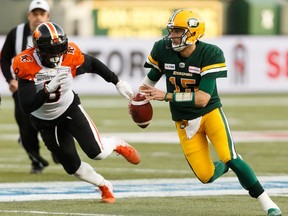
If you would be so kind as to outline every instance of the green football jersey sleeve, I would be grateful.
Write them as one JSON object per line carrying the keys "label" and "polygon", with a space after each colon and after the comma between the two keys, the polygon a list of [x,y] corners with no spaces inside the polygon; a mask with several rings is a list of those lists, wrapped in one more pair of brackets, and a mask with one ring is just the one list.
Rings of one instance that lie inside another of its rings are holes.
{"label": "green football jersey sleeve", "polygon": [[180,56],[178,52],[176,52],[172,49],[168,48],[164,39],[155,42],[155,43],[149,56],[143,67],[151,68],[148,74],[149,78],[154,81],[158,81],[165,74],[167,92],[173,93],[176,92],[194,92],[200,89],[210,94],[211,98],[206,107],[202,108],[197,107],[191,102],[180,102],[182,103],[169,102],[173,121],[190,120],[199,117],[209,112],[218,107],[222,107],[217,89],[216,78],[227,77],[227,70],[223,52],[218,46],[200,41],[196,42],[196,48],[192,54],[192,55],[187,58]]}

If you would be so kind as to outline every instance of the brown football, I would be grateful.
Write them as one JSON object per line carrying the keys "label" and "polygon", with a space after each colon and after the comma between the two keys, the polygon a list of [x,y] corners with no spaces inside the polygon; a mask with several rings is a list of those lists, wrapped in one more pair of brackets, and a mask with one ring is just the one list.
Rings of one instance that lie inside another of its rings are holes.
{"label": "brown football", "polygon": [[149,125],[153,115],[153,111],[151,103],[149,101],[145,101],[145,95],[141,94],[142,93],[137,93],[133,98],[131,102],[131,115],[133,120],[138,126],[142,128],[146,128]]}

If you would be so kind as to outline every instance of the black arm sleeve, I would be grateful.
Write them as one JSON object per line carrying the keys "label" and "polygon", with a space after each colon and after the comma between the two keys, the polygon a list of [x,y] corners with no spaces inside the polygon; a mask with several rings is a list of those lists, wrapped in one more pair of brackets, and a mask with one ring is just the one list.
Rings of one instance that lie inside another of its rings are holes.
{"label": "black arm sleeve", "polygon": [[83,64],[77,68],[76,75],[78,75],[86,73],[94,73],[99,75],[108,82],[111,82],[116,85],[118,83],[119,79],[117,75],[113,72],[103,63],[99,60],[87,54],[83,54],[85,59]]}
{"label": "black arm sleeve", "polygon": [[8,34],[6,38],[5,42],[1,51],[1,69],[4,76],[8,84],[13,78],[13,76],[10,68],[12,59],[15,55],[15,46],[16,32],[16,28],[13,28]]}
{"label": "black arm sleeve", "polygon": [[49,97],[49,94],[46,94],[44,90],[45,89],[43,89],[38,92],[36,90],[35,83],[32,81],[25,80],[21,79],[18,79],[18,94],[20,102],[21,109],[23,112],[28,114],[36,110],[42,106],[46,101]]}

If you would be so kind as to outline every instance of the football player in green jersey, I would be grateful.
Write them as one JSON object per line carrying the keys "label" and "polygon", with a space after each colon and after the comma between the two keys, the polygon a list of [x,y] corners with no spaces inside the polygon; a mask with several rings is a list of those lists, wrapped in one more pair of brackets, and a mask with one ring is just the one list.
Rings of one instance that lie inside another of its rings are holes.
{"label": "football player in green jersey", "polygon": [[[175,123],[182,148],[188,163],[192,170],[200,181],[205,184],[213,182],[229,170],[229,168],[235,172],[243,188],[249,191],[250,196],[258,200],[266,214],[270,216],[278,216],[282,215],[281,211],[277,205],[272,201],[261,185],[250,166],[237,154],[226,117],[222,109],[222,105],[217,91],[216,78],[227,77],[227,70],[224,56],[222,50],[216,46],[198,40],[204,35],[205,29],[205,23],[198,14],[188,9],[180,9],[173,13],[167,25],[168,36],[156,42],[144,66],[150,69],[138,91],[145,93],[147,100],[152,100],[165,101],[169,102],[172,119]],[[166,76],[166,83],[167,93],[154,87],[163,74]],[[213,162],[210,155],[208,143],[208,138],[216,150],[220,160]]]}

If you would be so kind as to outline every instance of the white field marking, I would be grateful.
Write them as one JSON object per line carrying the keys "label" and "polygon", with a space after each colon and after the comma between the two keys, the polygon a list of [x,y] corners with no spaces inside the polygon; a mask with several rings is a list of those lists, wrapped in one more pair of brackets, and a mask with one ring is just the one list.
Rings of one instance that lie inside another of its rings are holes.
{"label": "white field marking", "polygon": [[[122,126],[127,124],[127,125],[131,124],[131,119],[127,119],[119,121],[119,120],[106,119],[102,121],[103,126]],[[166,127],[170,125],[172,129],[173,127],[174,129],[175,125],[174,123],[171,119],[167,118],[165,119],[159,119],[156,121],[151,120],[151,124],[153,124],[153,126],[157,126],[157,128]],[[287,122],[285,122],[286,124],[287,126]]]}
{"label": "white field marking", "polygon": [[[256,107],[260,105],[261,103],[261,107],[268,106],[273,106],[271,107],[278,106],[288,106],[288,98],[282,97],[273,97],[257,98],[259,97],[251,98],[227,98],[223,97],[221,100],[224,107]],[[119,99],[111,99],[107,98],[109,99],[83,99],[81,100],[83,107],[90,108],[104,107],[107,108],[115,109],[115,107],[122,108],[127,108],[127,102],[122,100],[121,98]],[[166,103],[158,101],[151,101],[152,107],[167,107],[168,109],[168,103]]]}
{"label": "white field marking", "polygon": [[[18,214],[25,213],[39,215],[65,215],[82,216],[116,216],[116,215],[101,214],[97,214],[93,213],[94,214],[82,213],[78,213],[56,212],[34,211],[29,211],[13,210],[0,210],[0,212],[5,213],[16,213]],[[117,215],[117,216],[121,216],[122,215]]]}
{"label": "white field marking", "polygon": [[288,104],[288,97],[275,97],[271,96],[266,98],[262,97],[263,98],[256,97],[258,96],[251,98],[238,98],[236,95],[234,98],[230,98],[222,97],[221,99],[221,103],[222,103],[224,107],[256,107],[273,106],[271,107],[280,106],[287,106]]}
{"label": "white field marking", "polygon": [[[256,125],[254,126],[262,129],[265,130],[264,128],[269,128],[273,127],[275,131],[276,130],[278,129],[280,130],[286,127],[288,123],[288,117],[287,119],[283,118],[285,119],[277,120],[259,120],[251,122],[251,123],[249,122],[250,125]],[[244,120],[238,118],[230,117],[228,121],[229,121],[229,125],[232,126],[244,125],[248,123]],[[153,125],[154,123],[152,119]],[[157,122],[155,123],[158,123],[158,119]]]}
{"label": "white field marking", "polygon": [[[179,143],[179,139],[176,131],[172,131],[174,132],[149,132],[127,133],[123,132],[119,133],[106,133],[101,136],[115,136],[120,137],[126,141],[128,142],[149,143],[153,144],[158,143],[166,143],[177,144]],[[236,131],[232,132],[232,135],[235,142],[272,142],[270,141],[287,142],[288,140],[288,131],[280,131],[276,130],[278,131]]]}
{"label": "white field marking", "polygon": [[[106,133],[102,133],[101,136],[103,137],[107,136],[111,137],[112,136],[116,136],[121,138],[128,142],[147,143],[153,144],[158,143],[167,143],[174,144],[179,143],[178,134],[177,136],[176,130],[172,132],[124,132]],[[232,131],[232,135],[235,142],[265,142],[288,142],[288,131],[281,131],[277,130],[277,131],[268,130],[266,131]],[[19,136],[18,134],[0,134],[0,140],[17,140]]]}
{"label": "white field marking", "polygon": [[0,124],[0,131],[2,130],[9,131],[7,130],[11,131],[15,131],[18,130],[18,127],[16,123],[12,124]]}
{"label": "white field marking", "polygon": [[[223,177],[210,184],[203,184],[195,178],[175,179],[150,179],[128,180],[119,180],[111,181],[114,188],[114,194],[116,198],[145,197],[178,197],[185,196],[234,195],[247,195],[247,191],[242,188],[237,178],[235,177]],[[101,200],[101,196],[99,190],[95,191],[95,186],[88,184],[88,183],[76,181],[77,182],[41,182],[19,183],[0,183],[0,202],[28,201],[51,200],[62,200],[85,199],[94,199],[96,202]],[[258,177],[268,194],[272,196],[288,196],[288,175],[282,176],[264,176]]]}
{"label": "white field marking", "polygon": [[[283,96],[275,97],[271,96],[263,97],[260,98],[256,96],[252,98],[240,98],[236,96],[234,98],[230,98],[223,96],[222,98],[220,94],[222,103],[224,107],[251,107],[260,106],[261,103],[261,107],[268,106],[274,107],[275,106],[287,106],[288,104],[288,98]],[[118,108],[127,108],[128,105],[126,100],[120,97],[118,98],[112,98],[114,99],[108,97],[107,99],[100,99],[95,96],[95,98],[89,99],[82,97],[81,100],[82,104],[84,108],[94,108],[101,107],[109,109],[109,108],[113,109]],[[14,104],[12,100],[8,100],[1,104],[1,109],[14,109]],[[168,109],[168,103],[166,103],[158,101],[151,101],[152,106],[155,107],[167,107]]]}

